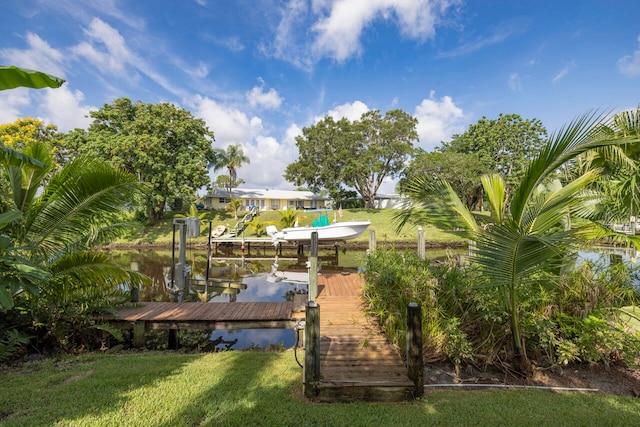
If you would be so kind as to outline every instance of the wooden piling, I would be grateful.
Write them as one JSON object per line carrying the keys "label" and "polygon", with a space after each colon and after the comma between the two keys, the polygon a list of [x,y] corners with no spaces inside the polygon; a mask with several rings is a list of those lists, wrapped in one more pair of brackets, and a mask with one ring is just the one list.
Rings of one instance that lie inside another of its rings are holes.
{"label": "wooden piling", "polygon": [[306,304],[305,319],[305,357],[303,377],[304,377],[304,393],[307,398],[312,398],[318,395],[318,385],[320,378],[320,307],[315,301],[311,301]]}
{"label": "wooden piling", "polygon": [[424,396],[424,377],[422,351],[422,320],[421,307],[416,303],[413,302],[408,304],[406,309],[407,315],[406,346],[407,372],[408,376],[414,383],[414,388],[413,397],[418,398]]}
{"label": "wooden piling", "polygon": [[422,227],[418,227],[418,242],[417,249],[419,258],[423,260],[426,258],[426,248],[425,237],[425,233]]}
{"label": "wooden piling", "polygon": [[315,301],[317,297],[318,293],[318,235],[317,231],[313,231],[311,234],[310,251],[310,255],[308,259],[309,263],[309,301]]}
{"label": "wooden piling", "polygon": [[369,252],[372,253],[375,251],[376,247],[376,237],[375,230],[369,230]]}

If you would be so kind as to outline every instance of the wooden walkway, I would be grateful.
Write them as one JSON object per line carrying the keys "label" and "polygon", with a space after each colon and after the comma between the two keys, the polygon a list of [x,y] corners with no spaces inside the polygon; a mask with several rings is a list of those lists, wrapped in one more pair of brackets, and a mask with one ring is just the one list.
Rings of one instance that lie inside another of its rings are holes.
{"label": "wooden walkway", "polygon": [[[318,295],[316,301],[320,308],[320,381],[317,387],[317,400],[329,402],[362,400],[371,401],[406,401],[412,398],[414,385],[407,375],[407,371],[403,360],[377,326],[364,315],[362,304],[362,278],[357,274],[324,273],[318,276]],[[144,331],[150,329],[252,329],[269,328],[294,329],[305,316],[298,311],[304,306],[299,297],[296,302],[237,302],[233,303],[169,302],[142,302],[135,307],[120,309],[116,315],[104,315],[101,320],[107,321],[117,328],[134,330],[134,346],[144,346]]]}
{"label": "wooden walkway", "polygon": [[115,316],[110,314],[102,316],[101,320],[109,322],[112,326],[122,329],[133,329],[133,343],[135,347],[144,347],[144,334],[147,329],[167,329],[171,330],[188,329],[222,330],[243,329],[294,329],[299,321],[293,317],[294,302],[238,302],[232,303],[172,302],[140,302],[136,307],[120,309]]}
{"label": "wooden walkway", "polygon": [[316,300],[320,307],[320,383],[318,387],[318,401],[352,401],[356,400],[379,401],[399,401],[410,400],[414,389],[414,383],[408,378],[406,368],[400,356],[377,326],[371,323],[363,313],[361,296],[362,280],[359,275],[353,273],[348,275],[336,274],[321,274],[318,279],[318,296]]}

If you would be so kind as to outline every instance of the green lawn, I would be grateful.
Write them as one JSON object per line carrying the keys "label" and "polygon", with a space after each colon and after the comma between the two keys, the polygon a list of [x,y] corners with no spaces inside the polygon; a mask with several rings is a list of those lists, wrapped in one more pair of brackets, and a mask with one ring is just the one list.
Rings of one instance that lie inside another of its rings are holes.
{"label": "green lawn", "polygon": [[[398,242],[417,241],[417,227],[408,225],[398,234],[392,218],[398,210],[388,209],[343,209],[343,217],[337,221],[364,220],[371,219],[371,224],[368,230],[375,230],[377,242],[393,243]],[[140,226],[132,229],[128,237],[114,242],[121,244],[138,244],[142,245],[155,244],[170,244],[172,240],[172,219],[160,221],[152,226],[144,227]],[[436,244],[457,242],[462,243],[466,242],[455,235],[438,229],[429,225],[424,225],[426,242]],[[257,219],[267,224],[273,224],[280,228],[279,220],[281,215],[276,211],[263,211]],[[213,221],[213,226],[229,224],[232,228],[236,222],[231,213],[218,213]],[[316,213],[300,213],[300,224],[307,225],[319,215]],[[208,221],[201,224],[201,236],[190,241],[205,243],[208,230]],[[367,243],[370,235],[366,230],[360,237],[349,242]],[[244,235],[249,236],[255,235],[249,227]],[[329,212],[330,220],[333,220],[333,212]],[[239,218],[247,212],[239,212]]]}
{"label": "green lawn", "polygon": [[25,364],[21,369],[4,370],[0,376],[0,426],[113,426],[117,425],[138,426],[251,425],[296,426],[316,425],[329,426],[459,425],[578,426],[623,426],[640,425],[640,403],[638,399],[595,394],[560,393],[538,390],[522,390],[440,391],[429,394],[422,400],[404,404],[321,404],[306,402],[301,391],[301,369],[295,364],[293,351],[280,353],[234,352],[211,354],[133,353],[117,355],[90,355],[66,358],[61,361]]}

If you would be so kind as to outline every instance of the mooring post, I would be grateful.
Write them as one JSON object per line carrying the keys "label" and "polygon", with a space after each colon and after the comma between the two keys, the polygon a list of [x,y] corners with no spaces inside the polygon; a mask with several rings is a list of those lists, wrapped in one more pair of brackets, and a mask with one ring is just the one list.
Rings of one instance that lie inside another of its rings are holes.
{"label": "mooring post", "polygon": [[419,258],[423,260],[426,258],[426,250],[425,237],[425,233],[422,227],[418,227],[418,248],[417,246],[418,254]]}
{"label": "mooring post", "polygon": [[318,234],[316,230],[311,233],[310,255],[309,258],[309,301],[315,301],[317,297],[318,293]]}
{"label": "mooring post", "polygon": [[407,372],[408,376],[414,383],[414,388],[413,397],[418,398],[424,396],[424,377],[422,351],[422,318],[421,307],[416,303],[412,302],[407,305],[406,353],[407,363]]}
{"label": "mooring post", "polygon": [[[139,302],[140,298],[140,288],[138,284],[137,284],[130,286],[130,302]],[[139,272],[139,261],[132,261],[130,264],[130,269],[135,272]]]}
{"label": "mooring post", "polygon": [[315,301],[311,301],[306,304],[305,319],[305,360],[303,372],[304,383],[303,386],[305,396],[309,398],[317,396],[318,392],[317,388],[320,376],[320,307]]}
{"label": "mooring post", "polygon": [[372,253],[375,251],[376,247],[376,239],[375,230],[369,230],[369,252]]}

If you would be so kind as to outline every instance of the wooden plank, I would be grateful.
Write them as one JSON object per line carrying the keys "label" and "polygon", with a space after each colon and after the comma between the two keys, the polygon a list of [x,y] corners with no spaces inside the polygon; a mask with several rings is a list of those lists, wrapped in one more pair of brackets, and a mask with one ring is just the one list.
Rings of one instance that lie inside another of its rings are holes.
{"label": "wooden plank", "polygon": [[319,294],[317,300],[321,307],[321,335],[320,354],[321,380],[318,386],[316,400],[334,402],[361,400],[376,401],[401,401],[410,399],[414,384],[407,376],[403,362],[396,350],[382,333],[379,327],[371,322],[364,314],[364,306],[361,296],[362,281],[359,275],[324,274],[319,277]]}

